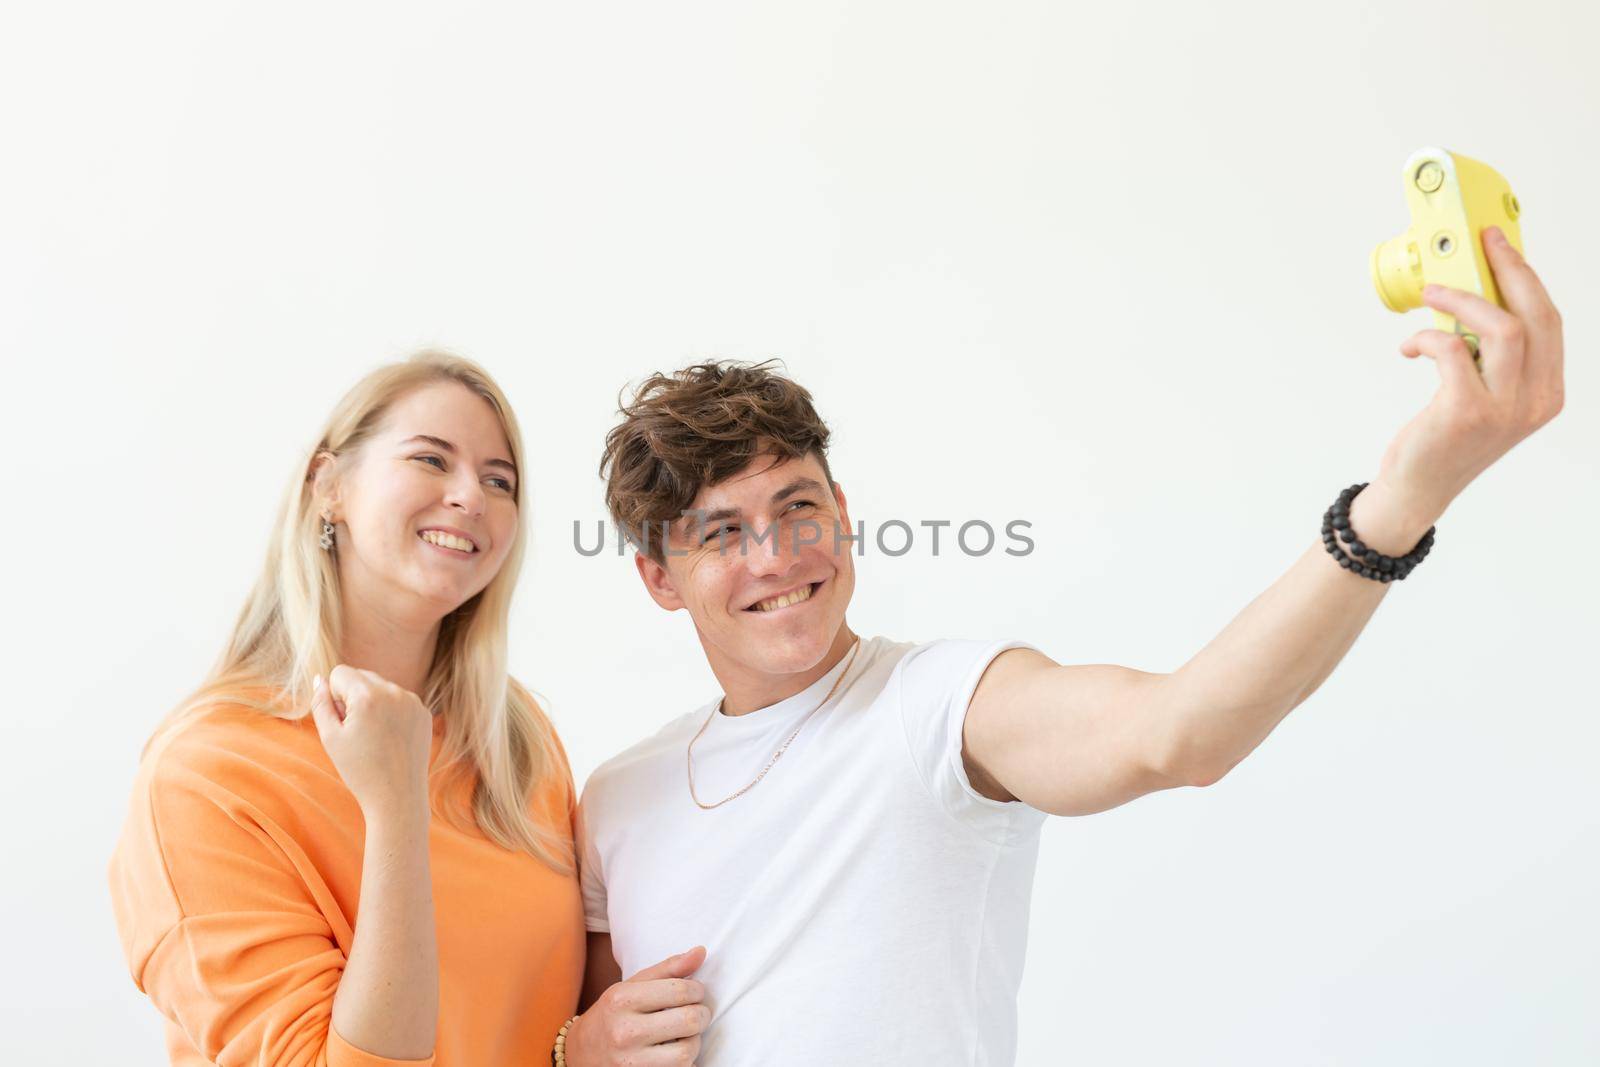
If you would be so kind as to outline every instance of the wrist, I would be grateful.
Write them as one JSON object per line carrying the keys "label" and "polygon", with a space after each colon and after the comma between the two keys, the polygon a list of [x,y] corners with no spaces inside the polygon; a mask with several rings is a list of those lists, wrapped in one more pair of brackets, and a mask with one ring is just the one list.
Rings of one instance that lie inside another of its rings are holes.
{"label": "wrist", "polygon": [[1366,546],[1386,556],[1400,556],[1412,550],[1443,513],[1443,507],[1424,500],[1419,494],[1401,489],[1380,481],[1374,481],[1354,497],[1349,506],[1349,523]]}
{"label": "wrist", "polygon": [[361,805],[368,837],[384,837],[392,839],[421,838],[426,840],[431,817],[426,794],[416,796],[390,798]]}
{"label": "wrist", "polygon": [[585,1067],[593,1062],[587,1052],[585,1028],[586,1014],[579,1014],[573,1018],[567,1028],[563,1048],[563,1060],[565,1067]]}

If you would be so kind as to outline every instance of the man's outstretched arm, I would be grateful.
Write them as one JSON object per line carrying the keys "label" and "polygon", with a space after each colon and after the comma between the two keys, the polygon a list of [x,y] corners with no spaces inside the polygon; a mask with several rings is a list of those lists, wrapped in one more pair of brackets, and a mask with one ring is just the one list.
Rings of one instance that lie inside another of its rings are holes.
{"label": "man's outstretched arm", "polygon": [[[975,789],[998,800],[1018,799],[1053,814],[1086,814],[1106,810],[1154,790],[1216,782],[1262,742],[1278,723],[1321,684],[1348,651],[1390,587],[1340,568],[1318,539],[1293,566],[1188,662],[1168,675],[1111,665],[1060,665],[1029,649],[1005,652],[988,668],[969,705],[964,733],[964,759]],[[1406,554],[1468,483],[1525,437],[1559,413],[1563,403],[1562,323],[1542,285],[1520,255],[1494,230],[1485,232],[1484,246],[1507,310],[1459,290],[1428,287],[1426,304],[1453,315],[1481,338],[1482,374],[1459,336],[1427,329],[1406,340],[1401,352],[1434,358],[1442,383],[1432,401],[1389,445],[1376,478],[1350,505],[1350,523],[1365,544],[1390,557]]]}

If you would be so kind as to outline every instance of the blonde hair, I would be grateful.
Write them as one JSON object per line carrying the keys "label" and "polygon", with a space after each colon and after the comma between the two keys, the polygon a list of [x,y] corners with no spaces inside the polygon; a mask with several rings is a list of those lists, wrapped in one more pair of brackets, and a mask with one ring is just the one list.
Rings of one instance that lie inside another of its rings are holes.
{"label": "blonde hair", "polygon": [[[329,417],[315,448],[300,462],[284,494],[262,572],[239,615],[227,645],[202,685],[173,712],[157,736],[220,702],[240,704],[286,720],[299,720],[309,714],[312,679],[337,666],[343,617],[335,554],[319,547],[322,519],[314,489],[314,462],[328,452],[339,470],[374,433],[394,403],[415,388],[443,381],[456,381],[487,401],[499,417],[516,469],[524,470],[521,431],[508,401],[494,380],[476,363],[447,352],[427,350],[369,373],[345,394]],[[532,790],[550,774],[561,772],[553,728],[530,694],[508,676],[508,612],[525,551],[527,523],[519,519],[515,538],[500,569],[486,587],[443,619],[421,701],[444,719],[444,736],[435,774],[441,781],[470,772],[474,778],[470,818],[484,835],[507,849],[526,851],[560,872],[572,870],[571,844],[529,817]],[[467,816],[444,806],[440,813],[460,824]],[[525,498],[521,477],[513,489],[519,510]]]}

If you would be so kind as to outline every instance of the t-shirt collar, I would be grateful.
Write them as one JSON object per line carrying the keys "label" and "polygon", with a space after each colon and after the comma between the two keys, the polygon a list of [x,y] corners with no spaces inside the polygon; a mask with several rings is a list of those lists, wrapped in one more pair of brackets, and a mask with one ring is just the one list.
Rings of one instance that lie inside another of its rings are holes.
{"label": "t-shirt collar", "polygon": [[[859,665],[865,653],[865,641],[858,637],[857,644],[864,646],[852,656],[848,648],[837,664],[805,689],[782,700],[738,716],[729,716],[721,713],[721,699],[715,702],[710,728],[725,734],[730,731],[759,732],[769,728],[772,724],[809,713],[825,698],[848,665]],[[848,687],[843,686],[834,696],[834,703],[839,700]]]}

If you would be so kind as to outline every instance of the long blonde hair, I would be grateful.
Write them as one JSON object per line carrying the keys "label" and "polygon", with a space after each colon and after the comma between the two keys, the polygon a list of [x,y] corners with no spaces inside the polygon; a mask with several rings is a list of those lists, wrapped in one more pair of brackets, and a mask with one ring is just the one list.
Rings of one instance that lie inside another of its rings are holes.
{"label": "long blonde hair", "polygon": [[[298,720],[309,714],[312,679],[338,665],[343,620],[335,554],[319,547],[322,521],[314,491],[314,462],[322,453],[332,453],[336,471],[373,435],[392,404],[413,389],[440,381],[457,381],[488,402],[498,415],[517,471],[525,470],[521,431],[503,391],[477,363],[446,352],[427,350],[369,373],[352,387],[333,410],[315,447],[299,463],[283,497],[263,570],[237,619],[230,640],[204,682],[171,715],[157,736],[220,701],[243,705],[283,719]],[[520,514],[515,539],[500,569],[485,588],[443,619],[421,700],[444,719],[444,732],[435,783],[466,772],[474,775],[470,818],[484,835],[507,849],[526,851],[560,872],[572,870],[570,844],[529,817],[532,790],[550,774],[560,772],[553,728],[531,695],[509,677],[507,645],[509,607],[525,551],[527,523]],[[519,511],[526,497],[519,477],[514,490]],[[465,816],[446,807],[440,813],[459,822]]]}

